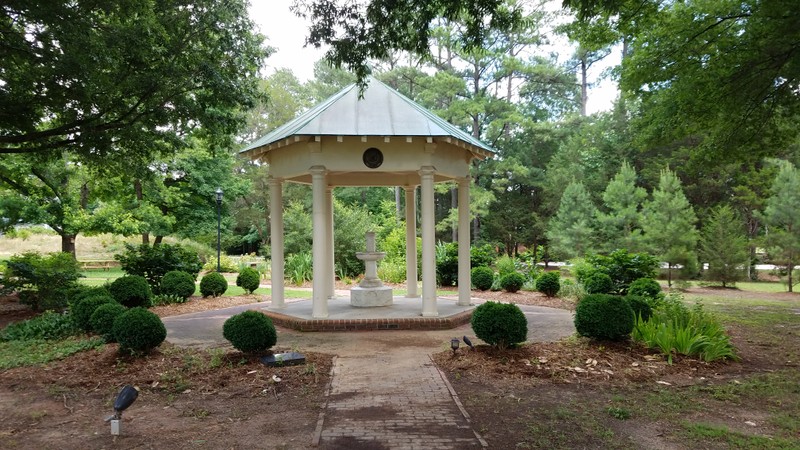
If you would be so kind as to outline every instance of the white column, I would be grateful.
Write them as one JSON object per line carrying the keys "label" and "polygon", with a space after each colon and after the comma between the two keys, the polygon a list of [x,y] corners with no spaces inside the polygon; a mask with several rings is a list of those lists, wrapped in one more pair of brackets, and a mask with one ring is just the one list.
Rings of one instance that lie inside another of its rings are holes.
{"label": "white column", "polygon": [[327,187],[325,197],[326,219],[327,220],[326,229],[327,236],[326,240],[327,244],[326,248],[327,254],[328,274],[326,296],[329,298],[335,298],[335,274],[334,251],[334,221],[333,198],[333,188],[329,186]]}
{"label": "white column", "polygon": [[405,210],[406,232],[406,256],[407,292],[406,297],[411,298],[419,297],[418,288],[418,271],[416,245],[416,188],[413,186],[405,186]]}
{"label": "white column", "polygon": [[467,177],[458,179],[458,290],[458,300],[457,304],[461,306],[469,306],[471,298],[471,281],[470,228],[470,178]]}
{"label": "white column", "polygon": [[284,293],[284,245],[282,180],[270,176],[268,181],[270,198],[270,224],[271,234],[270,238],[271,258],[271,306],[274,308],[285,308]]}
{"label": "white column", "polygon": [[312,215],[313,237],[312,247],[313,269],[312,296],[312,319],[322,319],[328,317],[327,283],[328,278],[327,261],[327,245],[326,241],[328,224],[325,203],[327,184],[326,170],[324,166],[314,166],[309,169],[312,176]]}
{"label": "white column", "polygon": [[423,166],[419,172],[421,181],[421,197],[422,203],[421,207],[422,233],[422,317],[433,317],[438,316],[436,292],[435,234],[434,187],[434,168],[430,166]]}

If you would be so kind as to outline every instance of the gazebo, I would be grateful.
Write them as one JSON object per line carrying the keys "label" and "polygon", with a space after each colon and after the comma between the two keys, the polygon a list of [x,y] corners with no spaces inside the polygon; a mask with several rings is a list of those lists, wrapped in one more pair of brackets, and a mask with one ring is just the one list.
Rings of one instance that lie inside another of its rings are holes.
{"label": "gazebo", "polygon": [[241,153],[251,159],[269,163],[272,291],[272,308],[285,308],[282,184],[286,182],[310,184],[312,188],[313,259],[312,316],[315,320],[328,318],[328,300],[335,297],[333,195],[333,188],[339,186],[402,186],[405,192],[407,297],[418,298],[416,239],[416,187],[421,186],[422,287],[421,316],[437,318],[434,200],[434,183],[455,180],[458,187],[458,305],[470,305],[470,168],[472,160],[490,158],[494,152],[490,147],[442,119],[376,79],[370,77],[361,97],[357,84],[350,85],[320,104],[247,146]]}

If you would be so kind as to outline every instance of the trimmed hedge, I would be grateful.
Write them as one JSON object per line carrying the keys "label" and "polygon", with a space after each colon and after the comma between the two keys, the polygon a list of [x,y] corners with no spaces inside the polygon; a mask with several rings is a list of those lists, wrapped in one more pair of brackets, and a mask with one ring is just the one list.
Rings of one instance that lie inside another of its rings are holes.
{"label": "trimmed hedge", "polygon": [[587,276],[583,283],[585,289],[588,294],[608,294],[614,289],[613,282],[610,276],[601,272],[597,271]]}
{"label": "trimmed hedge", "polygon": [[560,289],[560,274],[556,271],[542,273],[536,280],[535,285],[536,290],[543,293],[549,297],[553,297],[557,295]]}
{"label": "trimmed hedge", "polygon": [[270,318],[262,313],[254,311],[246,311],[233,316],[226,320],[223,326],[223,336],[238,350],[244,353],[252,353],[265,351],[275,345],[277,341],[277,332]]}
{"label": "trimmed hedge", "polygon": [[161,294],[180,298],[185,300],[192,296],[196,290],[195,277],[190,273],[182,271],[170,271],[165,274],[161,280]]}
{"label": "trimmed hedge", "polygon": [[209,296],[216,297],[225,293],[228,287],[228,283],[222,274],[215,272],[210,272],[201,278],[200,290],[203,297],[207,297]]}
{"label": "trimmed hedge", "polygon": [[112,297],[103,295],[99,295],[95,296],[84,298],[73,304],[70,310],[70,316],[77,327],[84,331],[88,332],[92,331],[91,318],[96,309],[102,305],[109,304],[113,304],[117,303]]}
{"label": "trimmed hedge", "polygon": [[113,329],[114,322],[116,318],[127,311],[125,307],[118,303],[114,302],[100,305],[95,309],[90,318],[90,322],[91,330],[102,337],[108,342],[114,342]]}
{"label": "trimmed hedge", "polygon": [[576,307],[574,323],[577,331],[580,335],[600,340],[620,340],[628,336],[634,328],[634,313],[629,303],[622,297],[605,294],[591,294],[583,298]]}
{"label": "trimmed hedge", "polygon": [[628,289],[628,294],[638,296],[654,299],[659,299],[662,294],[662,289],[659,283],[655,280],[651,278],[639,278],[631,283]]}
{"label": "trimmed hedge", "polygon": [[471,275],[472,282],[476,289],[483,291],[490,289],[494,281],[494,272],[491,268],[484,266],[472,268]]}
{"label": "trimmed hedge", "polygon": [[118,316],[113,323],[112,332],[114,338],[119,343],[121,351],[125,351],[137,354],[145,353],[157,347],[165,340],[167,332],[165,327],[158,315],[142,307],[136,307],[129,310]]}
{"label": "trimmed hedge", "polygon": [[525,276],[518,272],[512,272],[503,276],[500,280],[500,284],[503,289],[508,292],[513,293],[519,291],[525,283]]}
{"label": "trimmed hedge", "polygon": [[527,337],[527,320],[518,306],[514,304],[505,304],[490,301],[478,306],[474,311],[471,320],[471,326],[476,336],[489,344],[503,349],[525,341]]}
{"label": "trimmed hedge", "polygon": [[245,290],[248,294],[252,294],[260,285],[260,275],[258,271],[254,269],[249,267],[244,267],[239,273],[236,280],[236,285],[241,288]]}
{"label": "trimmed hedge", "polygon": [[634,315],[634,320],[640,316],[642,320],[646,322],[652,315],[652,308],[650,304],[645,297],[629,294],[624,297],[631,307],[633,311]]}
{"label": "trimmed hedge", "polygon": [[144,277],[136,275],[129,275],[115,279],[108,287],[108,289],[114,299],[121,304],[129,308],[140,307],[146,307],[150,306],[150,300],[152,296],[152,292],[148,283]]}

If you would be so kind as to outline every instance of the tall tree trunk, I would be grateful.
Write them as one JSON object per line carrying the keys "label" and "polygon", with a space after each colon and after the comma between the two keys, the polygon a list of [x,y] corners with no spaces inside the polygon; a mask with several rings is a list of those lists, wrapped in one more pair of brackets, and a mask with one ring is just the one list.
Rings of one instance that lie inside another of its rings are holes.
{"label": "tall tree trunk", "polygon": [[158,235],[157,235],[153,243],[153,246],[156,246],[161,244],[164,236]]}
{"label": "tall tree trunk", "polygon": [[76,234],[61,234],[61,251],[65,253],[70,253],[73,257],[77,259],[76,254],[76,247],[75,242],[76,238]]}
{"label": "tall tree trunk", "polygon": [[581,68],[581,116],[587,116],[588,88],[588,76],[587,53],[583,52],[581,55],[581,62],[580,60]]}
{"label": "tall tree trunk", "polygon": [[[142,184],[140,179],[136,179],[134,182],[134,186],[135,194],[137,201],[140,206],[143,201],[143,189]],[[141,235],[143,245],[149,245],[149,233],[144,231]]]}
{"label": "tall tree trunk", "polygon": [[404,214],[402,206],[403,190],[400,186],[395,186],[395,191],[396,215],[398,221],[402,221],[404,217]]}
{"label": "tall tree trunk", "polygon": [[788,265],[788,292],[791,293],[793,292],[793,278],[792,274],[794,267],[794,259],[793,261],[792,259]]}

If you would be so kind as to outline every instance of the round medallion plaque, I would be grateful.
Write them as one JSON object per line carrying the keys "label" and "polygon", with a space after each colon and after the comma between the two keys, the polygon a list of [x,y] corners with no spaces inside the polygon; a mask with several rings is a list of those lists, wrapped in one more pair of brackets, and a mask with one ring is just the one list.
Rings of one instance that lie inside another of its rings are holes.
{"label": "round medallion plaque", "polygon": [[365,165],[369,168],[373,169],[377,168],[381,166],[383,162],[383,154],[379,149],[375,148],[369,148],[363,152],[363,161]]}

